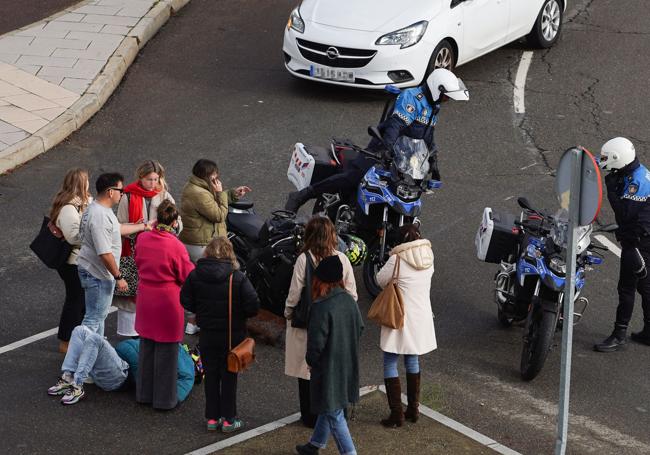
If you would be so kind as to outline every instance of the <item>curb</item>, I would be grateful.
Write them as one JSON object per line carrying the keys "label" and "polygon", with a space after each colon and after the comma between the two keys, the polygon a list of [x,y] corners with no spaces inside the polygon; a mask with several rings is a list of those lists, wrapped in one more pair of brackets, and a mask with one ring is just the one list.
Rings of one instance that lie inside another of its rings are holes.
{"label": "curb", "polygon": [[[101,109],[120,83],[128,68],[134,61],[138,53],[166,22],[191,0],[161,0],[138,22],[124,39],[106,63],[103,69],[80,98],[62,114],[30,136],[0,152],[0,176],[44,153],[58,144],[79,128]],[[51,16],[47,19],[55,18],[68,12],[64,10]],[[74,6],[84,5],[82,2]]]}

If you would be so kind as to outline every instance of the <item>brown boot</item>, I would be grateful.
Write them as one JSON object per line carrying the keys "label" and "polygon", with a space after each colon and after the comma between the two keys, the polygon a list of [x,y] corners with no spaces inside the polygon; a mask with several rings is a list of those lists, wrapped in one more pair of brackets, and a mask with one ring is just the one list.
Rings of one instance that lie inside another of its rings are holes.
{"label": "brown boot", "polygon": [[63,354],[67,353],[69,342],[67,341],[61,341],[60,340],[58,349],[59,353],[63,353]]}
{"label": "brown boot", "polygon": [[407,383],[407,393],[408,405],[405,414],[405,419],[409,420],[414,423],[416,423],[419,417],[419,407],[420,385],[420,373],[406,373]]}
{"label": "brown boot", "polygon": [[399,377],[393,378],[385,378],[386,393],[389,407],[391,412],[388,418],[381,420],[381,424],[387,427],[402,427],[404,420],[404,414],[401,399],[401,386]]}

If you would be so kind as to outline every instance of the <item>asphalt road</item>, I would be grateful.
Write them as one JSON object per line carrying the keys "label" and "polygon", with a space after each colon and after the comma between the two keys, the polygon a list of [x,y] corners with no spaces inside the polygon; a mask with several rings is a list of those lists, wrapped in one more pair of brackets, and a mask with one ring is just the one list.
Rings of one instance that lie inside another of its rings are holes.
{"label": "asphalt road", "polygon": [[25,26],[45,18],[79,2],[79,0],[4,0],[0,5],[0,35]]}
{"label": "asphalt road", "polygon": [[[491,290],[495,267],[475,260],[474,236],[484,206],[516,212],[516,196],[524,195],[540,207],[555,209],[552,173],[563,150],[578,143],[597,152],[604,141],[619,134],[633,139],[642,162],[648,162],[650,108],[647,78],[649,50],[646,3],[641,0],[572,3],[558,46],[535,54],[526,85],[526,115],[514,115],[512,99],[513,81],[525,43],[515,43],[457,69],[471,91],[471,102],[445,105],[436,131],[444,188],[425,200],[424,232],[432,242],[437,262],[432,291],[439,350],[422,358],[425,383],[438,386],[441,412],[524,454],[551,453],[554,443],[560,361],[559,347],[552,351],[539,378],[522,384],[518,374],[522,330],[498,328]],[[325,145],[331,136],[348,137],[364,144],[366,127],[377,120],[385,99],[379,94],[323,86],[292,79],[281,64],[282,27],[294,2],[248,2],[193,0],[142,51],[119,88],[100,113],[60,146],[0,179],[0,246],[2,289],[0,300],[0,347],[56,326],[64,290],[56,274],[44,268],[27,248],[66,169],[80,164],[95,174],[116,169],[129,176],[141,160],[156,157],[166,165],[172,193],[178,195],[194,161],[201,156],[217,160],[226,185],[250,184],[259,214],[281,207],[290,188],[285,176],[291,147],[297,141]],[[176,410],[162,414],[136,404],[129,393],[103,393],[90,387],[86,401],[70,409],[60,406],[44,392],[55,380],[61,360],[54,336],[0,356],[3,404],[0,410],[0,453],[184,453],[216,440],[204,431],[202,389]],[[586,292],[592,303],[584,320],[575,328],[569,453],[650,453],[650,349],[632,343],[624,353],[596,354],[590,347],[611,332],[616,302],[617,258],[609,253],[604,264],[589,274]],[[256,367],[241,377],[239,399],[241,414],[253,427],[297,411],[296,383],[283,375],[283,351],[278,347],[260,346]],[[377,328],[369,324],[363,338],[362,384],[383,382]],[[360,303],[363,312],[369,307],[369,297],[362,292]],[[634,330],[642,325],[638,307],[632,323]],[[114,317],[108,319],[107,334],[114,334]],[[606,208],[600,220],[612,222],[611,212]]]}

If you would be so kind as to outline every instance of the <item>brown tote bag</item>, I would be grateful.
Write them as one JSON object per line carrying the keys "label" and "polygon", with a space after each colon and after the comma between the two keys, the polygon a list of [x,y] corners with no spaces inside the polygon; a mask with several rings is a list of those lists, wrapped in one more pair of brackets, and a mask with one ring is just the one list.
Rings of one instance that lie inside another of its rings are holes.
{"label": "brown tote bag", "polygon": [[383,326],[394,329],[402,329],[404,324],[404,306],[402,297],[398,285],[397,280],[399,276],[400,258],[397,254],[396,261],[391,280],[375,299],[368,312],[367,318]]}
{"label": "brown tote bag", "polygon": [[236,373],[242,372],[250,366],[255,361],[255,355],[254,351],[255,347],[255,341],[252,337],[247,337],[238,345],[233,350],[232,345],[232,290],[233,274],[231,274],[229,280],[229,333],[229,350],[227,358],[227,368],[229,372]]}

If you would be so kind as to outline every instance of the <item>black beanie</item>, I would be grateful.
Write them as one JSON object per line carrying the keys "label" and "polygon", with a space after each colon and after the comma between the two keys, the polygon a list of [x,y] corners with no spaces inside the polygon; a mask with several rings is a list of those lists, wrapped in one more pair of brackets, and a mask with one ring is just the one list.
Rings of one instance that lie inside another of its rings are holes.
{"label": "black beanie", "polygon": [[317,278],[326,283],[334,283],[343,280],[343,269],[341,261],[337,255],[333,255],[322,259],[318,266],[316,268],[314,272]]}

